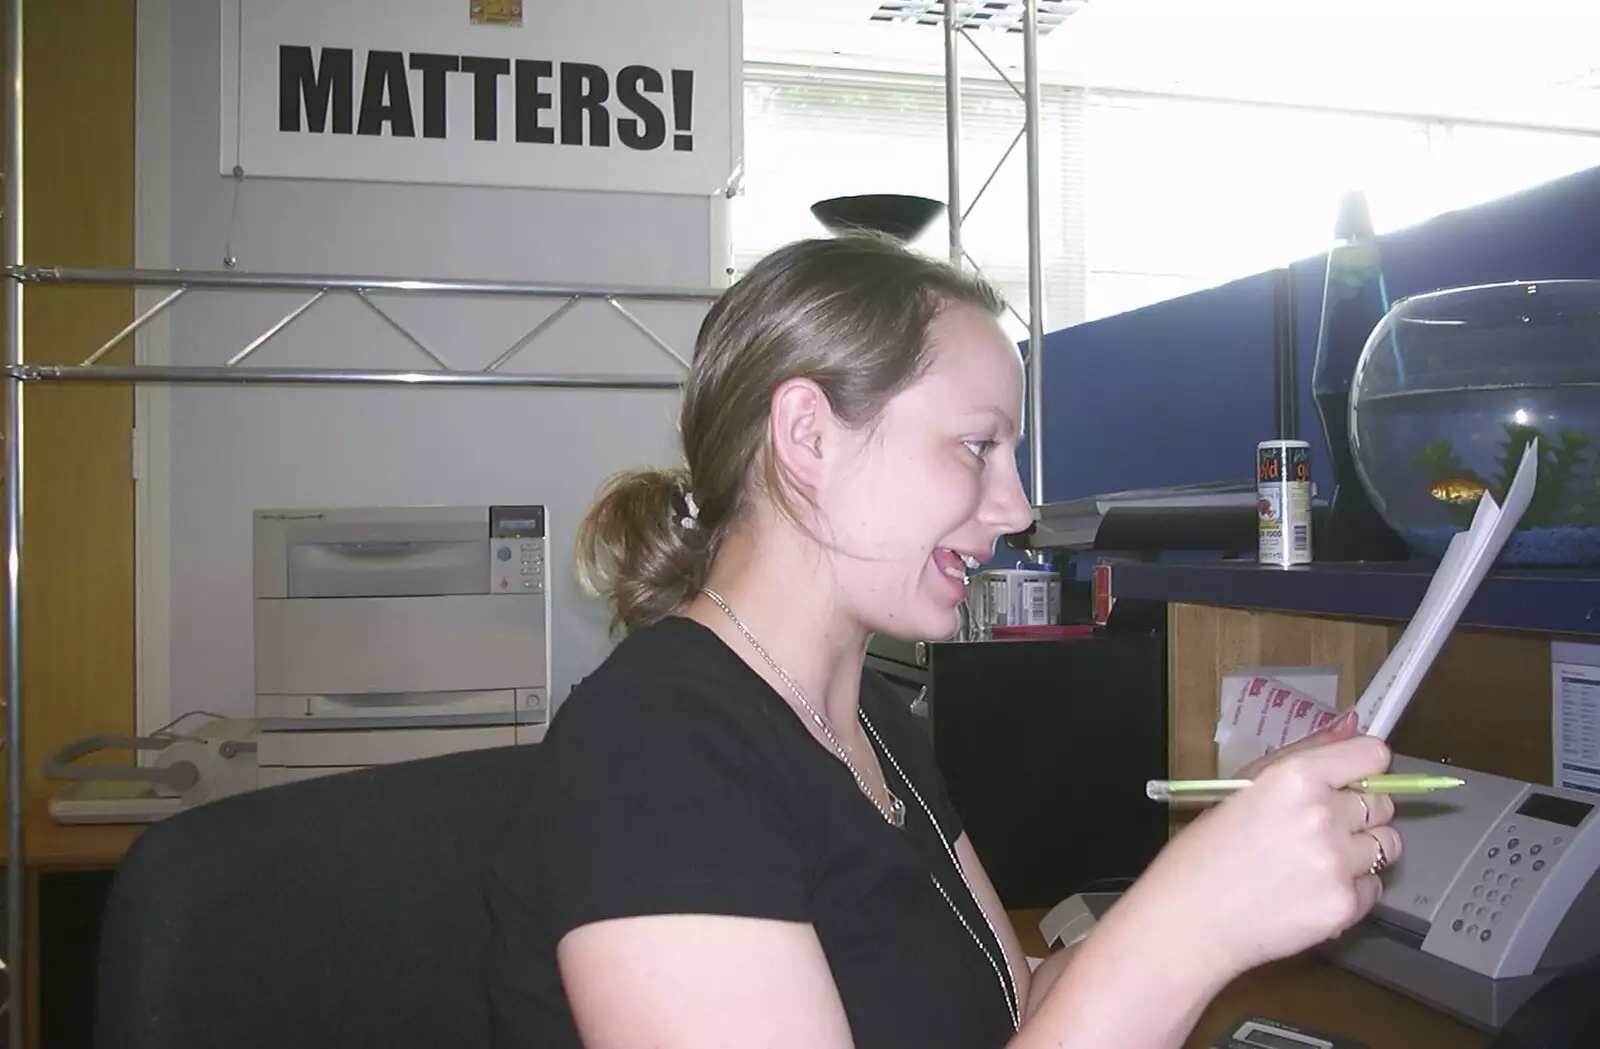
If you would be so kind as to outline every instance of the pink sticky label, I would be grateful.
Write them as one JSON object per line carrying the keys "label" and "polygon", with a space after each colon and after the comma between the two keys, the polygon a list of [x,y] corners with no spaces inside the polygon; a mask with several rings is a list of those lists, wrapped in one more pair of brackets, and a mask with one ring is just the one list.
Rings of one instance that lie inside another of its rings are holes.
{"label": "pink sticky label", "polygon": [[1247,699],[1258,696],[1269,680],[1259,676],[1250,679],[1242,686],[1234,697],[1229,722],[1230,729],[1237,728],[1242,718]]}
{"label": "pink sticky label", "polygon": [[1307,723],[1318,706],[1316,702],[1308,698],[1300,698],[1293,703],[1278,740],[1278,745],[1282,746],[1309,733]]}

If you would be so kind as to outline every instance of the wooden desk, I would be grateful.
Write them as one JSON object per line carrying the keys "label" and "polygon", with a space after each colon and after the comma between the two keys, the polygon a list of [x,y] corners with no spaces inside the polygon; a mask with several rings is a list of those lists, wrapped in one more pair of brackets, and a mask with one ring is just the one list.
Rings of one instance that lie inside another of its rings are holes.
{"label": "wooden desk", "polygon": [[[133,842],[148,824],[117,825],[113,824],[62,825],[51,819],[46,798],[31,798],[24,805],[24,828],[25,912],[27,952],[26,979],[23,993],[26,997],[26,1039],[28,1047],[42,1045],[41,1022],[44,1003],[40,979],[46,963],[41,906],[46,876],[55,878],[51,884],[68,883],[55,894],[59,902],[61,890],[67,892],[69,902],[82,895],[82,889],[73,890],[72,883],[81,882],[85,872],[109,870],[118,866]],[[54,963],[56,975],[67,974],[67,983],[93,977],[82,972],[81,959],[70,956]],[[85,934],[81,922],[68,922],[68,952],[76,951]],[[54,994],[52,1000],[68,1002],[56,1010],[71,1009],[74,990]],[[9,859],[4,835],[0,833],[0,864]],[[77,1032],[81,1036],[68,1039],[74,1044],[87,1040],[87,1033]],[[98,916],[91,923],[97,930]]]}
{"label": "wooden desk", "polygon": [[[1313,957],[1304,956],[1253,970],[1230,985],[1210,1004],[1185,1045],[1185,1049],[1209,1049],[1226,1028],[1246,1014],[1254,1013],[1352,1038],[1374,1049],[1484,1049],[1491,1037],[1414,1001]],[[1037,925],[1045,911],[1020,909],[1009,914],[1025,952],[1038,958],[1048,954]]]}
{"label": "wooden desk", "polygon": [[[31,798],[25,803],[24,822],[24,862],[29,870],[52,869],[77,869],[111,867],[120,863],[125,853],[147,824],[101,824],[65,825],[55,822],[50,815],[46,798]],[[7,859],[7,843],[0,834],[0,864]]]}

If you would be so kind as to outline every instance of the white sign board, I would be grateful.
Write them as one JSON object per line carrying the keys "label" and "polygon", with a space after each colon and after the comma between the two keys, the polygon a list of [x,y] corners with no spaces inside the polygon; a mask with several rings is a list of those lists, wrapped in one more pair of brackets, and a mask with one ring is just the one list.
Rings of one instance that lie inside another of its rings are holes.
{"label": "white sign board", "polygon": [[703,195],[719,193],[735,181],[742,163],[742,39],[739,0],[222,0],[222,172],[257,176]]}

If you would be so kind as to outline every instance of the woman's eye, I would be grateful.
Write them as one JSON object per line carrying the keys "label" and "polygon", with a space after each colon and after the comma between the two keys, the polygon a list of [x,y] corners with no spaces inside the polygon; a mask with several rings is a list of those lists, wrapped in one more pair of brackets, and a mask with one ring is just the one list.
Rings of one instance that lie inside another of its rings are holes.
{"label": "woman's eye", "polygon": [[991,440],[968,440],[964,442],[969,451],[976,457],[982,459],[990,449],[994,446],[995,442]]}

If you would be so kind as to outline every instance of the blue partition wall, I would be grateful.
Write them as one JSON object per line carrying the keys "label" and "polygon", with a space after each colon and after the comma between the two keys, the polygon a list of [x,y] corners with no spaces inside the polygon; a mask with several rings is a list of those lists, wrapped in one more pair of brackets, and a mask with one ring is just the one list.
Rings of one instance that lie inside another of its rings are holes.
{"label": "blue partition wall", "polygon": [[[1046,502],[1124,489],[1252,478],[1255,443],[1274,436],[1273,279],[1271,273],[1251,276],[1205,291],[1046,334],[1043,422]],[[1497,200],[1445,215],[1381,238],[1389,292],[1394,299],[1441,288],[1510,280],[1600,276],[1600,167]],[[1314,478],[1324,491],[1331,490],[1331,473],[1309,389],[1316,344],[1325,260],[1324,254],[1291,263],[1300,390],[1299,435],[1312,444]]]}

